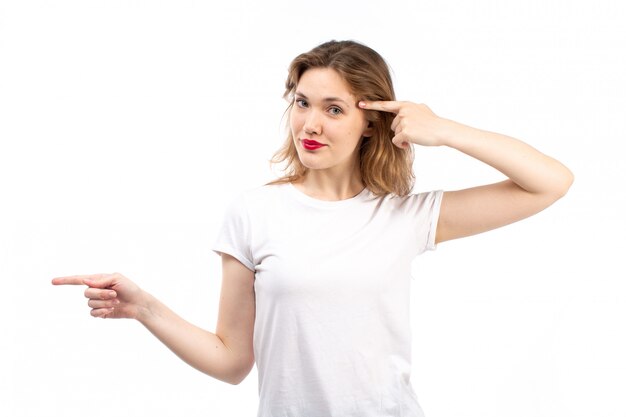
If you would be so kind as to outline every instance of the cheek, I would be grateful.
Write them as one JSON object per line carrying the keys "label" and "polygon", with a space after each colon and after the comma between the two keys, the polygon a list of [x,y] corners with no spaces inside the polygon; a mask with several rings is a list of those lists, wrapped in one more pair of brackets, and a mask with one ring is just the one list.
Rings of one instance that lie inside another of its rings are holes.
{"label": "cheek", "polygon": [[293,130],[298,130],[302,123],[301,116],[300,118],[296,112],[292,112],[289,117],[289,125],[292,131]]}

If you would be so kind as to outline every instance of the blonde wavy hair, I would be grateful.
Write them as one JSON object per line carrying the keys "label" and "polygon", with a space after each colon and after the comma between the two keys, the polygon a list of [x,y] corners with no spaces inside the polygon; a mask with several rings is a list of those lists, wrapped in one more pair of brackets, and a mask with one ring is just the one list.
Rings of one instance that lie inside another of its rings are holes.
{"label": "blonde wavy hair", "polygon": [[[373,49],[354,41],[337,41],[333,40],[322,44],[305,53],[299,55],[290,64],[283,97],[289,101],[289,105],[284,113],[289,113],[294,103],[294,94],[301,76],[307,70],[313,68],[330,68],[336,70],[347,83],[356,100],[392,101],[396,99],[388,66],[382,57]],[[360,173],[364,184],[375,195],[382,196],[392,193],[403,197],[411,192],[415,179],[412,167],[415,155],[411,146],[405,149],[398,148],[392,142],[394,133],[391,129],[391,124],[395,115],[387,112],[365,110],[366,117],[374,131],[372,137],[362,137],[358,145]],[[266,184],[267,185],[296,182],[304,177],[308,169],[300,162],[291,132],[290,131],[283,145],[269,161],[271,165],[287,161],[284,171],[285,175]]]}

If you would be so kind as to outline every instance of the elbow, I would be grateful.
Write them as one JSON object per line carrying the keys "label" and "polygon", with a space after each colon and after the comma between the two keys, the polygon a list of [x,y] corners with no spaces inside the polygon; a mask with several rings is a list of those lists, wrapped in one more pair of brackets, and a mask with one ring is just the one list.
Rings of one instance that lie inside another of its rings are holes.
{"label": "elbow", "polygon": [[572,172],[566,167],[559,182],[559,185],[556,191],[557,200],[563,197],[568,192],[574,181],[574,176]]}
{"label": "elbow", "polygon": [[244,380],[247,375],[240,378],[233,379],[228,381],[229,384],[234,385],[238,385]]}
{"label": "elbow", "polygon": [[249,374],[251,370],[254,365],[254,359],[248,360],[231,370],[232,371],[224,381],[232,385],[239,385]]}
{"label": "elbow", "polygon": [[250,360],[236,362],[232,361],[225,361],[220,364],[223,365],[216,368],[207,369],[197,368],[198,370],[211,377],[225,383],[232,385],[239,385],[249,374],[254,364],[254,358]]}
{"label": "elbow", "polygon": [[234,375],[229,378],[226,382],[232,385],[238,385],[245,380],[245,379],[249,374],[250,370],[246,371],[248,372],[242,372]]}
{"label": "elbow", "polygon": [[549,181],[546,181],[544,190],[542,193],[546,198],[546,203],[549,205],[555,202],[566,195],[574,181],[574,175],[569,169],[563,166],[561,170],[557,173],[555,173],[546,178]]}
{"label": "elbow", "polygon": [[551,177],[549,183],[545,187],[543,191],[536,194],[540,199],[541,203],[540,204],[543,209],[551,205],[566,195],[574,181],[574,177],[570,170],[566,168],[558,177],[556,176]]}
{"label": "elbow", "polygon": [[231,385],[239,385],[247,376],[249,372],[232,372],[228,374],[220,375],[211,374],[204,372],[208,375],[214,378]]}

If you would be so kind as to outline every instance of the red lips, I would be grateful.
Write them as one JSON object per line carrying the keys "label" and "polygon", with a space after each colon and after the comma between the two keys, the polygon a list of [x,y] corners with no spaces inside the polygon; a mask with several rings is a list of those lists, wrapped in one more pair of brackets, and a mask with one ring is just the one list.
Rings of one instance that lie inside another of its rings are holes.
{"label": "red lips", "polygon": [[312,151],[315,150],[319,149],[327,145],[325,145],[313,140],[307,139],[303,139],[302,141],[302,145],[304,149]]}
{"label": "red lips", "polygon": [[306,139],[302,139],[302,141],[305,145],[312,146],[323,146],[325,145],[314,140]]}

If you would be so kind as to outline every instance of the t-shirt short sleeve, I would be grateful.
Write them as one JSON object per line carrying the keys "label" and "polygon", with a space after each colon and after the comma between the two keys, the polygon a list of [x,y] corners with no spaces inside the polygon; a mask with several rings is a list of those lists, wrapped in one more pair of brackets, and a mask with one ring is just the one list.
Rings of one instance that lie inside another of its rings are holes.
{"label": "t-shirt short sleeve", "polygon": [[414,213],[414,217],[417,221],[418,233],[418,241],[419,253],[429,250],[436,250],[436,245],[435,240],[441,205],[443,194],[443,190],[436,190],[412,195],[410,210]]}
{"label": "t-shirt short sleeve", "polygon": [[255,272],[255,268],[250,246],[250,222],[243,194],[239,196],[232,201],[225,211],[221,228],[215,241],[211,249],[218,254],[226,253],[234,257],[249,269]]}

